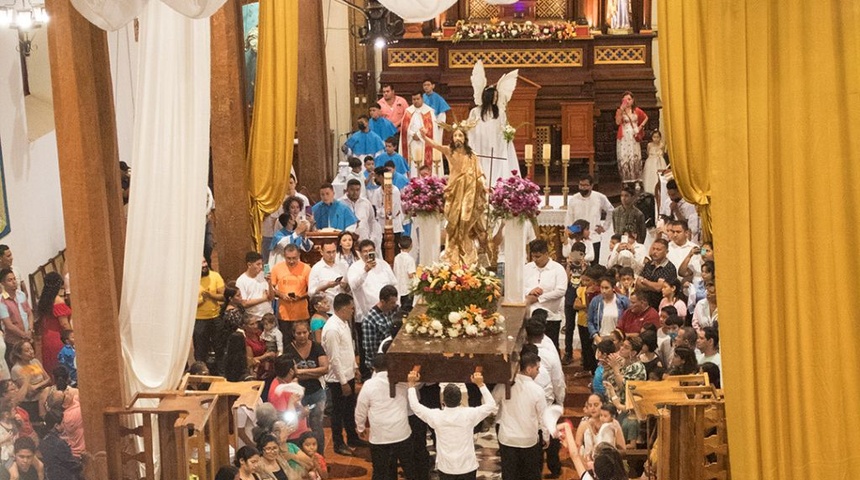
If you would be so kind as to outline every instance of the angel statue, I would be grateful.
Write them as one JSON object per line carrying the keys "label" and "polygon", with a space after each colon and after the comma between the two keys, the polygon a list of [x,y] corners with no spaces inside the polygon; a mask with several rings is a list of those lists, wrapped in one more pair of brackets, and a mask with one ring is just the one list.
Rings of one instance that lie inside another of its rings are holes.
{"label": "angel statue", "polygon": [[450,172],[444,194],[445,199],[444,214],[446,221],[446,243],[444,260],[453,265],[475,265],[478,260],[477,242],[483,252],[487,250],[487,192],[484,175],[478,158],[471,147],[467,136],[468,131],[476,125],[468,120],[451,125],[438,122],[442,128],[452,132],[452,141],[449,146],[441,145],[428,136],[428,129],[421,129],[421,136],[429,146],[442,152],[449,160]]}
{"label": "angel statue", "polygon": [[503,75],[495,85],[488,86],[483,62],[479,59],[473,68],[471,79],[476,106],[470,112],[468,120],[476,125],[468,134],[470,144],[480,160],[483,171],[487,174],[487,181],[490,186],[494,185],[498,178],[507,178],[514,172],[519,173],[519,165],[514,144],[504,138],[503,131],[507,125],[506,106],[516,87],[518,76],[518,70],[514,70]]}

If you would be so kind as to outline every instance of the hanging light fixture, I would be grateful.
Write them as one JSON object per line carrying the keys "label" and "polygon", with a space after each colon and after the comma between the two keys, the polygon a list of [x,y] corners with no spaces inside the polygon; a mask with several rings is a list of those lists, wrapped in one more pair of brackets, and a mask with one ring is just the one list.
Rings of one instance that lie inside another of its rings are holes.
{"label": "hanging light fixture", "polygon": [[31,0],[12,0],[11,2],[0,0],[0,27],[6,27],[26,31],[42,27],[48,23],[49,17],[45,8],[44,3],[38,3]]}
{"label": "hanging light fixture", "polygon": [[0,0],[0,28],[4,27],[8,28],[17,29],[19,36],[19,41],[18,50],[25,56],[29,56],[32,50],[32,34],[33,30],[43,27],[49,22],[49,16],[43,3],[32,0],[13,0],[10,2],[7,0]]}

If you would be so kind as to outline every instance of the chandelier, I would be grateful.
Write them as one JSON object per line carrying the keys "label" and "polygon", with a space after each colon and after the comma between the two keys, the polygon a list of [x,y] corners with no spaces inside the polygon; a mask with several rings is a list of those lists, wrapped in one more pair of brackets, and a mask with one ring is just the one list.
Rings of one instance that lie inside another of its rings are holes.
{"label": "chandelier", "polygon": [[19,34],[19,44],[18,49],[25,56],[29,56],[32,48],[32,31],[46,25],[49,21],[49,17],[44,4],[33,0],[0,0],[0,27],[4,27],[16,29]]}
{"label": "chandelier", "polygon": [[0,0],[0,27],[5,27],[14,28],[20,31],[28,31],[37,28],[39,28],[48,23],[49,19],[44,3],[35,3],[31,0],[14,0],[10,3],[5,3]]}

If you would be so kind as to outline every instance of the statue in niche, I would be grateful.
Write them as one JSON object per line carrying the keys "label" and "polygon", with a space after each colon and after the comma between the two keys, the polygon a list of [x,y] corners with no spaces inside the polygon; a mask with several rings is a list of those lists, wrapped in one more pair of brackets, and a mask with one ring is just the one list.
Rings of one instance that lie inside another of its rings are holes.
{"label": "statue in niche", "polygon": [[606,19],[610,27],[609,34],[627,34],[632,32],[631,22],[632,14],[632,0],[607,0]]}

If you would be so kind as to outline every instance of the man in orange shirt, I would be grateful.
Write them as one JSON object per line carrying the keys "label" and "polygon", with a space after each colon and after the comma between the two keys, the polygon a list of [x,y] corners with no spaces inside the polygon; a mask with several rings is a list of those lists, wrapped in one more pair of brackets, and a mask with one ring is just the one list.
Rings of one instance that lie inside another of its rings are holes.
{"label": "man in orange shirt", "polygon": [[308,298],[308,283],[311,270],[310,266],[299,260],[299,248],[293,244],[288,244],[284,249],[285,260],[275,265],[271,272],[271,281],[278,299],[279,326],[283,334],[285,344],[292,341],[292,328],[293,322],[309,319]]}

